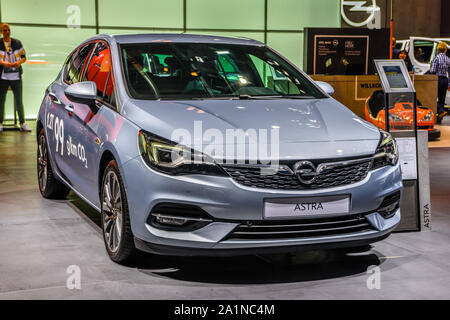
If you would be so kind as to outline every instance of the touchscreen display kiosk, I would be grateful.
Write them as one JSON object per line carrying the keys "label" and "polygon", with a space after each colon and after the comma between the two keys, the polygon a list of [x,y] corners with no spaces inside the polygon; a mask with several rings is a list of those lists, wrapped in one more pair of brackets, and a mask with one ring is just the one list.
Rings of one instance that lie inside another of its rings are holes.
{"label": "touchscreen display kiosk", "polygon": [[383,66],[383,70],[386,75],[387,80],[391,88],[395,89],[406,88],[408,87],[404,77],[401,71],[401,70],[400,66]]}
{"label": "touchscreen display kiosk", "polygon": [[383,88],[386,93],[396,93],[407,92],[411,93],[416,91],[415,90],[405,64],[403,60],[374,60],[375,65]]}

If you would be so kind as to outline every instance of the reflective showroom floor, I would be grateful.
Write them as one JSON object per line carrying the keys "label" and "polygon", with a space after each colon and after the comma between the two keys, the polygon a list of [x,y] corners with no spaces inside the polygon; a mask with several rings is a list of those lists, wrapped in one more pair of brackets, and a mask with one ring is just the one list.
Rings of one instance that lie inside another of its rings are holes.
{"label": "reflective showroom floor", "polygon": [[[375,244],[367,252],[346,254],[336,251],[317,251],[295,256],[249,256],[233,258],[174,258],[146,255],[133,265],[121,266],[110,261],[104,250],[98,214],[71,193],[67,201],[51,201],[42,198],[37,188],[35,162],[36,152],[35,131],[30,134],[13,131],[0,132],[0,299],[74,299],[78,298],[89,299],[348,299],[441,299],[450,297],[450,181],[450,148],[438,147],[430,149],[433,231],[427,232],[396,233],[384,241]],[[78,266],[81,271],[81,289],[68,289],[66,284],[71,274],[67,273],[69,266]],[[381,271],[379,290],[371,272],[367,273],[368,266],[378,266]],[[444,119],[443,127],[450,127],[450,117]]]}

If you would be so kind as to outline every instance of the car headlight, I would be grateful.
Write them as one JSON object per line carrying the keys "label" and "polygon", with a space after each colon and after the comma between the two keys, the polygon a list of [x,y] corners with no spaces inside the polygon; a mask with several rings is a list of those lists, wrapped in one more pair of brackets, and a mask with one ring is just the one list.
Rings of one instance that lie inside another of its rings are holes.
{"label": "car headlight", "polygon": [[140,131],[138,137],[139,149],[142,157],[148,166],[152,168],[165,173],[174,175],[181,174],[198,174],[221,175],[227,175],[215,162],[212,158],[185,146],[180,145],[165,139],[156,136],[144,131]]}
{"label": "car headlight", "polygon": [[404,119],[397,115],[390,113],[389,114],[389,120],[393,122],[398,122],[405,121]]}
{"label": "car headlight", "polygon": [[433,113],[434,112],[430,111],[421,119],[419,120],[422,121],[432,121],[433,119]]}
{"label": "car headlight", "polygon": [[392,165],[393,166],[397,164],[399,158],[397,145],[395,140],[390,133],[380,129],[381,137],[380,142],[377,148],[374,161],[373,168],[377,168],[388,165]]}

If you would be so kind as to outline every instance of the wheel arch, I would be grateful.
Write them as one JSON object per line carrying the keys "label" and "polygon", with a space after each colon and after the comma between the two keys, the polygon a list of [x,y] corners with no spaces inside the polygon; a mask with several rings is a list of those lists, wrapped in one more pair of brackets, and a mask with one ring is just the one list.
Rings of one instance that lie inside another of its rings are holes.
{"label": "wheel arch", "polygon": [[117,160],[114,154],[109,149],[105,149],[103,153],[99,162],[98,179],[98,195],[100,203],[101,201],[101,192],[103,176],[105,169],[109,162],[113,160],[117,162]]}
{"label": "wheel arch", "polygon": [[98,179],[97,183],[98,189],[98,199],[100,200],[101,185],[102,183],[104,171],[108,163],[112,160],[116,161],[118,167],[121,174],[122,180],[126,191],[127,187],[126,178],[124,175],[124,172],[121,160],[118,153],[115,148],[112,144],[107,142],[100,151],[101,156],[98,164]]}

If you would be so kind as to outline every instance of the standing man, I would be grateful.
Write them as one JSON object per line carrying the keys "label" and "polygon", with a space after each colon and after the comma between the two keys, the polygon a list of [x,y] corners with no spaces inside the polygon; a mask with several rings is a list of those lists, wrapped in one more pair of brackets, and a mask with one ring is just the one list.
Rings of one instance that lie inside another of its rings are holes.
{"label": "standing man", "polygon": [[20,126],[20,130],[28,132],[32,130],[25,123],[22,99],[22,78],[21,80],[22,69],[21,65],[26,61],[25,51],[20,41],[10,37],[10,27],[6,22],[1,25],[1,30],[3,37],[0,43],[0,132],[4,130],[2,125],[4,114],[4,110],[7,91],[10,86],[14,95],[15,104],[19,116]]}
{"label": "standing man", "polygon": [[400,51],[401,50],[396,47],[397,45],[396,39],[394,36],[392,39],[392,59],[398,59],[398,55]]}
{"label": "standing man", "polygon": [[450,58],[446,55],[447,49],[447,44],[444,42],[440,42],[437,47],[438,55],[433,59],[431,68],[430,73],[438,75],[438,95],[437,112],[438,114],[437,119],[437,123],[441,123],[443,118],[447,113],[444,108],[445,103],[446,93],[448,89],[448,76],[450,73]]}

